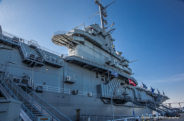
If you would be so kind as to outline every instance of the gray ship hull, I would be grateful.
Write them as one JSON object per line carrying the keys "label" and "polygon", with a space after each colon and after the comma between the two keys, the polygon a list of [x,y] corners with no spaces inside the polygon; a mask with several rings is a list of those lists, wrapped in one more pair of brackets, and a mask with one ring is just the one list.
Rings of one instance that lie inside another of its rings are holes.
{"label": "gray ship hull", "polygon": [[11,97],[19,101],[23,102],[21,109],[32,119],[42,116],[50,117],[52,121],[59,120],[85,120],[89,117],[93,118],[96,117],[109,117],[111,120],[113,114],[116,118],[119,116],[133,116],[133,111],[136,117],[138,116],[152,113],[152,110],[172,116],[176,116],[176,114],[173,110],[166,106],[161,104],[162,103],[169,98],[168,97],[142,87],[138,86],[138,83],[134,77],[132,77],[132,69],[128,67],[129,65],[129,61],[121,56],[122,52],[116,51],[112,42],[114,41],[109,33],[95,24],[87,27],[83,30],[75,29],[65,34],[55,33],[52,40],[55,44],[67,46],[69,50],[69,55],[59,54],[48,49],[40,46],[36,41],[32,40],[28,41],[14,35],[12,35],[6,32],[0,32],[0,83],[5,90],[9,93]]}
{"label": "gray ship hull", "polygon": [[[112,116],[112,111],[111,104],[106,104],[99,98],[95,95],[91,97],[85,94],[77,95],[73,95],[72,93],[68,94],[63,94],[62,91],[58,91],[58,89],[69,89],[83,91],[88,92],[92,92],[97,93],[97,85],[105,83],[103,82],[100,77],[96,78],[96,72],[74,64],[69,63],[65,61],[63,67],[59,68],[46,64],[41,67],[35,66],[30,68],[27,63],[22,62],[22,58],[18,49],[7,45],[2,44],[5,48],[9,48],[10,50],[5,49],[1,49],[0,54],[1,57],[0,62],[1,66],[0,71],[13,76],[21,79],[25,74],[29,76],[33,81],[35,90],[37,86],[41,86],[49,88],[43,91],[43,93],[37,93],[38,95],[68,117],[73,120],[76,120],[77,113],[76,109],[80,109],[80,114],[89,115],[97,115]],[[124,106],[117,106],[113,105],[114,115],[133,115],[133,104],[130,104],[130,107]],[[135,109],[135,115],[140,115],[148,113],[152,113],[152,111],[145,107],[139,107],[135,106],[134,111]],[[74,84],[65,83],[66,79],[66,76],[71,76],[74,75],[77,79]],[[24,47],[31,52],[39,56],[34,49],[30,48],[29,46],[25,44]],[[58,57],[58,56],[48,53],[49,54]],[[50,89],[51,86],[55,89]],[[68,93],[67,91],[64,93]]]}
{"label": "gray ship hull", "polygon": [[142,107],[135,105],[131,103],[128,103],[124,105],[120,105],[116,106],[114,104],[112,109],[111,104],[104,104],[101,99],[92,97],[79,96],[77,95],[72,96],[67,94],[62,94],[52,93],[48,92],[50,93],[43,93],[38,95],[40,96],[68,117],[73,120],[76,120],[77,118],[77,110],[80,109],[81,120],[83,120],[83,116],[82,115],[96,116],[111,116],[113,115],[112,110],[113,108],[114,115],[117,116],[122,116],[129,117],[129,116],[133,117],[133,109],[135,114],[137,116],[139,116],[148,114],[152,114],[152,110],[146,107]]}

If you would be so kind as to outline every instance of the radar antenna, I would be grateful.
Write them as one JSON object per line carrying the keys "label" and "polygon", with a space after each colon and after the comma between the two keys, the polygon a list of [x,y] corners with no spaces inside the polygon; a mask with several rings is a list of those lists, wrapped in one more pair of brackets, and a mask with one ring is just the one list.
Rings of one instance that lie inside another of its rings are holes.
{"label": "radar antenna", "polygon": [[138,60],[134,60],[132,61],[128,62],[131,63],[136,61]]}
{"label": "radar antenna", "polygon": [[90,18],[99,13],[100,13],[101,27],[103,29],[105,29],[104,24],[104,22],[106,26],[108,23],[106,22],[108,21],[103,18],[108,16],[107,15],[106,8],[110,6],[111,5],[117,1],[115,1],[105,7],[103,6],[102,5],[99,1],[100,0],[95,0],[95,2],[99,7],[99,11],[94,14],[90,17],[88,18]]}

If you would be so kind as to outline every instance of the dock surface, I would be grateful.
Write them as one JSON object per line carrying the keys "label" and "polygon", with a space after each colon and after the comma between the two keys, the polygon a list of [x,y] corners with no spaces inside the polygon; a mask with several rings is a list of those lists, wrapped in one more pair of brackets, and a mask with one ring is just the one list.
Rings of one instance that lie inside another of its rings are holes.
{"label": "dock surface", "polygon": [[169,119],[161,119],[157,121],[184,121],[184,113],[181,113],[179,118],[177,119],[171,119],[173,118]]}

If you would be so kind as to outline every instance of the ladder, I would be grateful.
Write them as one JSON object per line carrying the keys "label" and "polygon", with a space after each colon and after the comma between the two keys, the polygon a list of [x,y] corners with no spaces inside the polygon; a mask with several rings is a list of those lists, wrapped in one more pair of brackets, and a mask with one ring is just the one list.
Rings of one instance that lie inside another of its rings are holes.
{"label": "ladder", "polygon": [[37,42],[33,40],[30,40],[29,43],[30,46],[34,46],[35,51],[39,54],[38,55],[44,59],[46,58],[46,54],[45,53],[41,48]]}

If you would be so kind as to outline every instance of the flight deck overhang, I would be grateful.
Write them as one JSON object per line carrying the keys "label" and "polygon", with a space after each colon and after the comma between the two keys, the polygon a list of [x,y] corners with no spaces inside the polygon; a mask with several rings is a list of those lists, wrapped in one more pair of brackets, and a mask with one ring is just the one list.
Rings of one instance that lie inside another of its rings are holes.
{"label": "flight deck overhang", "polygon": [[90,70],[95,71],[103,75],[108,75],[109,72],[110,74],[110,70],[108,69],[110,69],[115,72],[118,73],[118,78],[123,79],[128,79],[126,80],[131,79],[137,86],[138,84],[138,82],[134,79],[136,78],[127,75],[119,71],[118,72],[112,69],[113,68],[108,68],[107,66],[103,65],[93,62],[90,61],[82,58],[83,57],[73,56],[67,56],[69,57],[65,57],[65,60],[68,62],[76,64],[82,67],[87,68]]}
{"label": "flight deck overhang", "polygon": [[52,42],[56,44],[56,45],[65,46],[68,48],[73,48],[74,47],[76,43],[74,43],[72,37],[68,35],[65,33],[58,31],[60,32],[55,32],[52,38]]}
{"label": "flight deck overhang", "polygon": [[53,37],[52,38],[52,42],[56,44],[61,46],[65,46],[71,48],[73,48],[74,47],[76,43],[73,39],[73,36],[77,36],[84,37],[84,38],[92,43],[97,46],[99,47],[103,46],[98,42],[96,41],[95,37],[84,31],[79,29],[74,29],[70,31],[71,32],[66,33],[59,31],[54,33]]}

